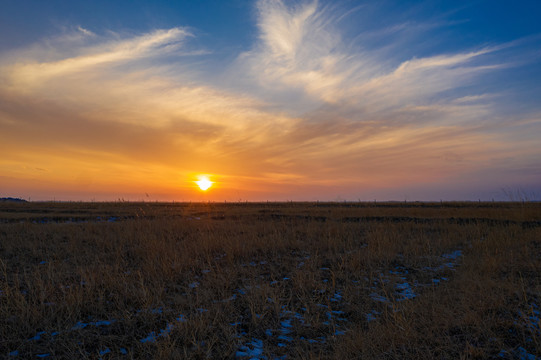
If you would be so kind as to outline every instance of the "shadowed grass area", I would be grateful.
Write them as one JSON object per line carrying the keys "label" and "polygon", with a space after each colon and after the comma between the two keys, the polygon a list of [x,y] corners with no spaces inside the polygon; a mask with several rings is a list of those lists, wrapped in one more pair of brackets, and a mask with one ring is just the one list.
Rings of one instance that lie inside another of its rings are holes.
{"label": "shadowed grass area", "polygon": [[55,358],[326,358],[335,359],[368,358],[405,359],[512,358],[541,354],[540,308],[541,304],[541,203],[254,203],[232,204],[202,203],[187,204],[145,203],[1,203],[0,214],[0,356],[26,358],[46,357]]}

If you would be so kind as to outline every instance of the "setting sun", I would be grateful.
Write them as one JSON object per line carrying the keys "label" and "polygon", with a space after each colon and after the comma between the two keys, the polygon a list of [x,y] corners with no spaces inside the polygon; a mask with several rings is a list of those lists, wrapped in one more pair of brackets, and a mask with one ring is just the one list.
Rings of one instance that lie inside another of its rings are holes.
{"label": "setting sun", "polygon": [[213,182],[208,179],[208,178],[209,177],[203,176],[199,178],[199,181],[195,181],[196,185],[197,184],[201,190],[205,191],[211,187],[213,183]]}

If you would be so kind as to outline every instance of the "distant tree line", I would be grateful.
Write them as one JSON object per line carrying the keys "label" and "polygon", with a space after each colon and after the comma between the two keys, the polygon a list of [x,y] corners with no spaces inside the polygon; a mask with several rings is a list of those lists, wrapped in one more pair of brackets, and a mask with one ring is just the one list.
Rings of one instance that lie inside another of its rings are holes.
{"label": "distant tree line", "polygon": [[26,200],[18,198],[6,197],[2,197],[1,199],[0,197],[0,202],[27,202]]}

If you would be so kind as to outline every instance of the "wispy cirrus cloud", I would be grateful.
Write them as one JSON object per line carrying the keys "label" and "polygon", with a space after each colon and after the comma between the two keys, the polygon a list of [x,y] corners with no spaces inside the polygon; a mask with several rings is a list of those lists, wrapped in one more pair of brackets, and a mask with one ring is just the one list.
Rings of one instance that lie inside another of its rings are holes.
{"label": "wispy cirrus cloud", "polygon": [[[362,107],[364,111],[375,111],[401,105],[419,104],[444,91],[466,85],[478,76],[498,67],[498,64],[474,62],[483,56],[499,49],[495,48],[484,48],[466,52],[415,58],[411,58],[396,65],[387,51],[383,52],[363,47],[362,40],[351,44],[342,38],[336,28],[335,19],[340,18],[334,9],[319,6],[316,1],[290,7],[280,1],[270,1],[264,0],[258,2],[259,16],[260,43],[252,50],[241,55],[239,61],[248,71],[253,81],[273,91],[289,91],[293,88],[302,89],[303,93],[327,103],[353,102]],[[395,54],[395,58],[400,58],[400,54]]]}
{"label": "wispy cirrus cloud", "polygon": [[[186,173],[209,170],[225,175],[229,172],[240,174],[250,172],[241,165],[261,163],[248,153],[243,153],[243,149],[253,149],[266,141],[270,134],[266,129],[278,127],[285,130],[284,115],[268,113],[262,110],[263,100],[239,93],[230,93],[196,78],[202,71],[187,61],[185,55],[193,56],[194,50],[183,48],[183,41],[190,35],[182,29],[157,30],[143,35],[120,38],[115,34],[90,44],[80,43],[77,49],[73,49],[73,38],[65,35],[47,42],[56,44],[54,60],[45,60],[47,49],[43,46],[32,46],[33,57],[27,55],[19,61],[13,61],[13,54],[0,59],[0,76],[6,80],[0,87],[0,117],[3,157],[0,167],[4,175],[16,178],[33,164],[51,169],[48,174],[52,182],[62,183],[71,181],[66,169],[114,183],[115,177],[128,178],[127,171],[138,173],[140,168],[155,168],[158,173],[147,179],[152,187],[179,181],[186,184]],[[95,157],[99,165],[88,166],[88,158]],[[71,47],[65,53],[62,46],[67,44]],[[19,170],[13,168],[16,163],[22,164]]]}
{"label": "wispy cirrus cloud", "polygon": [[[166,30],[157,30],[150,33],[134,37],[130,39],[102,39],[101,43],[90,45],[84,44],[77,46],[78,54],[70,54],[74,49],[71,45],[73,37],[64,38],[56,42],[55,51],[56,55],[59,59],[51,61],[41,61],[30,58],[10,66],[6,66],[4,70],[9,74],[6,80],[14,85],[19,91],[26,87],[46,85],[48,80],[69,77],[70,75],[93,71],[101,71],[95,67],[104,66],[110,67],[119,63],[136,61],[143,58],[163,56],[179,48],[184,40],[192,34],[180,27]],[[92,41],[96,41],[94,34],[88,30],[78,27],[77,32],[82,33],[83,37],[92,37]]]}
{"label": "wispy cirrus cloud", "polygon": [[[287,143],[295,144],[289,158],[282,152],[279,158],[292,169],[308,174],[330,168],[353,181],[368,171],[373,179],[380,174],[400,174],[402,184],[422,183],[422,176],[427,181],[452,181],[463,174],[472,174],[486,166],[486,157],[502,158],[510,153],[518,163],[522,162],[536,145],[530,142],[518,152],[511,152],[506,140],[512,132],[521,132],[512,125],[524,115],[517,114],[512,118],[504,118],[498,114],[495,104],[503,99],[505,89],[477,92],[468,89],[492,72],[510,67],[504,57],[495,59],[494,54],[513,45],[507,44],[487,46],[452,53],[412,57],[405,60],[399,43],[387,45],[384,51],[363,44],[362,37],[356,38],[354,43],[348,43],[337,30],[339,15],[334,8],[322,6],[315,1],[289,6],[282,1],[258,1],[260,41],[253,49],[239,56],[239,63],[251,80],[279,99],[283,91],[296,103],[291,108],[304,115],[291,136],[296,140]],[[313,163],[323,165],[316,169],[306,169],[306,159],[314,159]],[[392,32],[398,32],[405,27],[394,28]],[[479,150],[479,144],[483,144],[485,152]]]}

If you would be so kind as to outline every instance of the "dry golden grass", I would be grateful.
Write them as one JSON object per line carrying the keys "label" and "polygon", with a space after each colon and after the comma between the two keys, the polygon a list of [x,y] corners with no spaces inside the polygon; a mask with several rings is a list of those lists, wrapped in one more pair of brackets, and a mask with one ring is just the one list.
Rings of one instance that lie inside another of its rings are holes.
{"label": "dry golden grass", "polygon": [[219,204],[218,203],[0,203],[0,358],[35,358],[40,355],[51,358],[174,358],[429,359],[526,358],[541,354],[541,203],[265,203]]}

